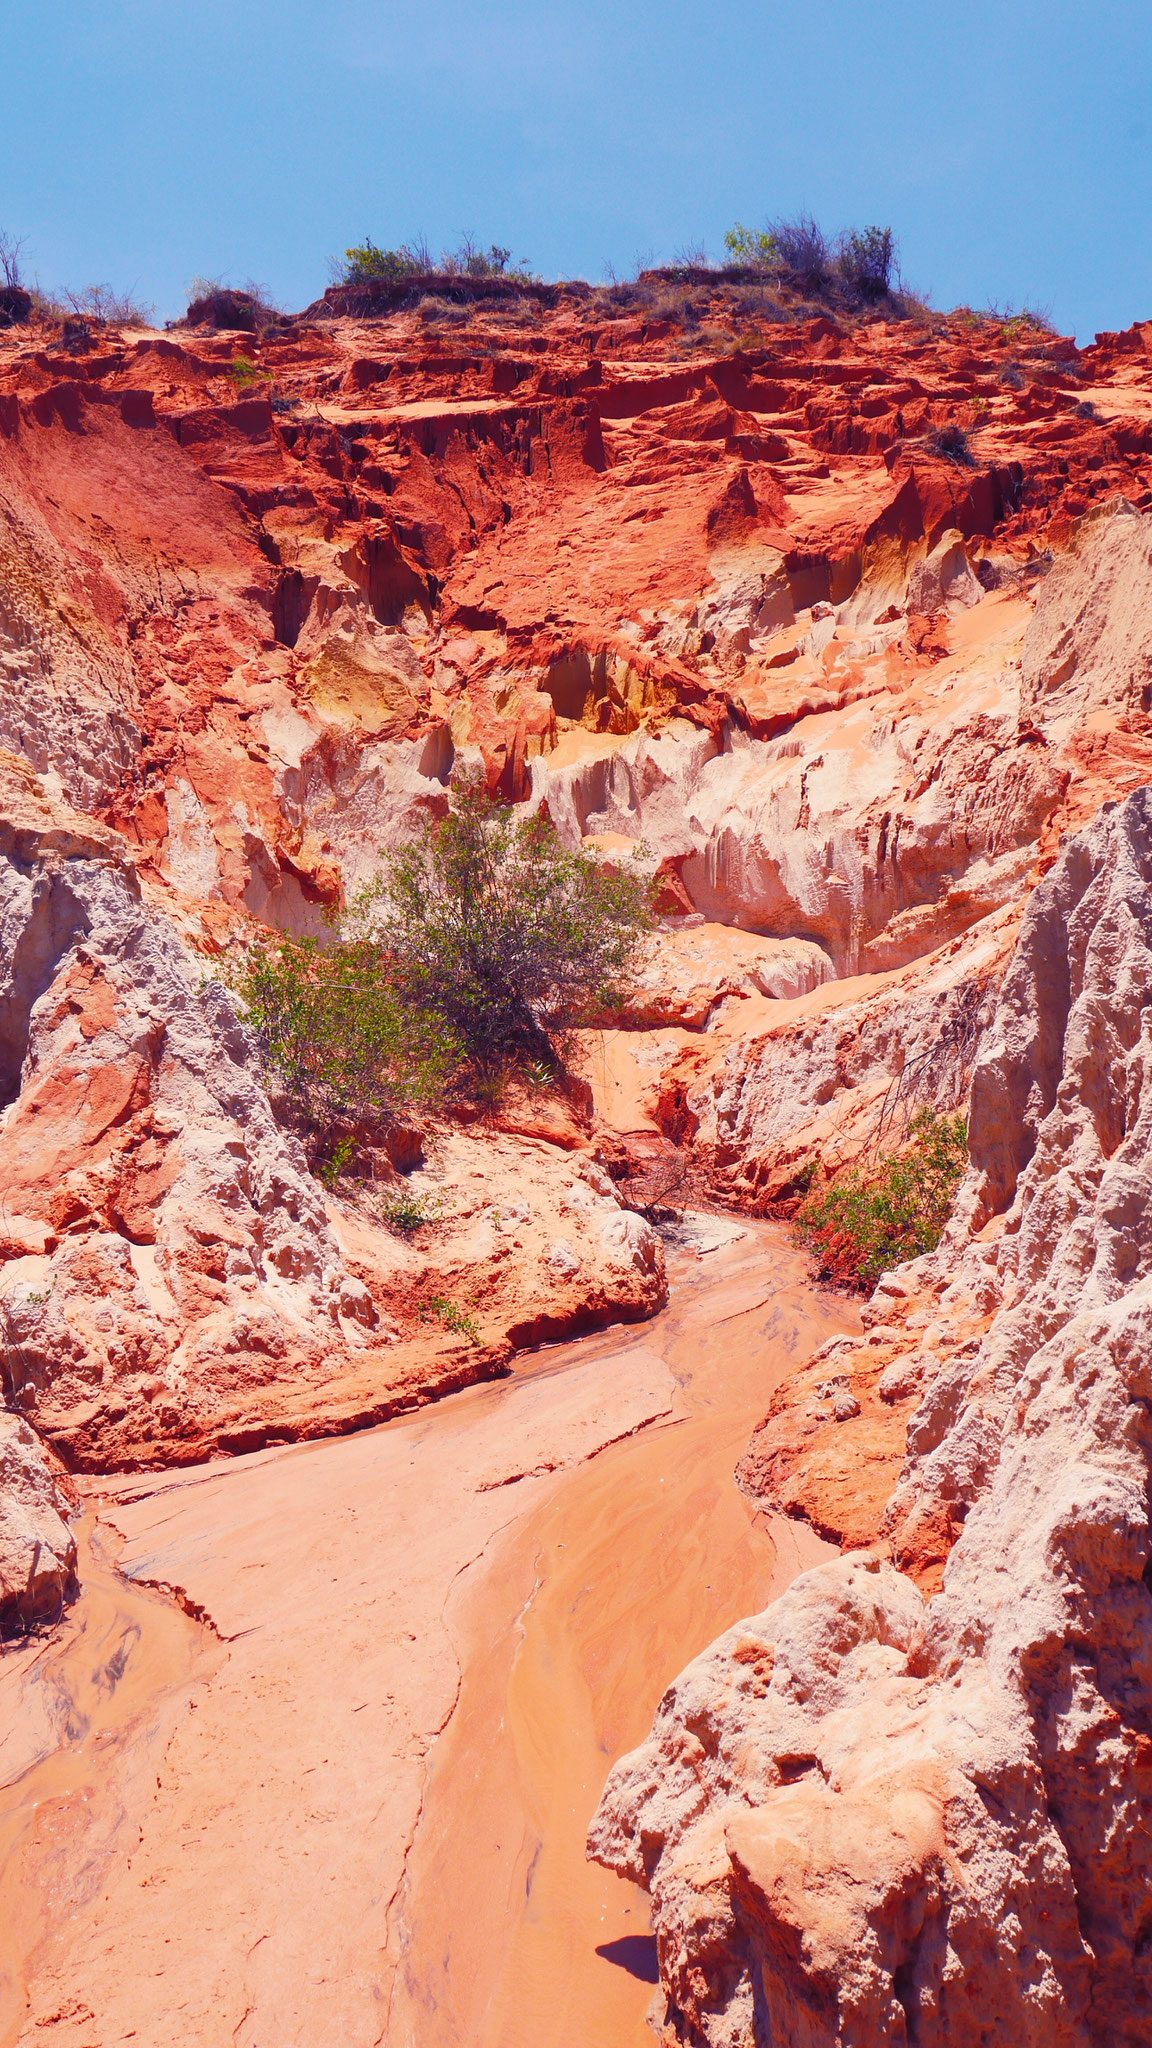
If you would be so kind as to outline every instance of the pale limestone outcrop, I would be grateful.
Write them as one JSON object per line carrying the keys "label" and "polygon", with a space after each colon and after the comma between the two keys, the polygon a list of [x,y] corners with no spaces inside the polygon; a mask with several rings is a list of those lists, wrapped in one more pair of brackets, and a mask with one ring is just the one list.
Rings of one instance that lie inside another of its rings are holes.
{"label": "pale limestone outcrop", "polygon": [[983,588],[971,566],[961,532],[951,529],[943,534],[940,540],[912,570],[909,579],[907,597],[909,609],[930,616],[940,611],[958,612],[979,603],[984,595]]}
{"label": "pale limestone outcrop", "polygon": [[622,1021],[631,1027],[678,1025],[694,1030],[706,1029],[722,1009],[759,994],[781,1000],[803,995],[835,978],[832,963],[821,947],[808,940],[766,938],[731,927],[700,922],[658,931],[639,961],[625,996]]}
{"label": "pale limestone outcrop", "polygon": [[[704,846],[706,874],[780,851],[793,866],[822,861],[826,911],[841,919],[841,943],[824,939],[845,979],[812,1001],[762,1017],[753,1007],[743,1030],[733,1005],[714,1018],[710,1048],[667,1048],[658,1087],[719,1187],[730,1198],[772,1202],[795,1192],[798,1174],[815,1162],[834,1169],[883,1139],[896,1097],[952,1107],[966,1092],[976,1035],[1010,955],[1024,899],[1056,849],[1058,821],[1073,827],[1147,774],[1141,750],[1152,727],[1146,618],[1152,602],[1152,522],[1121,499],[1108,502],[1075,529],[1070,550],[1039,584],[1034,613],[1012,601],[1018,637],[1011,643],[972,608],[962,630],[974,635],[968,655],[937,669],[947,719],[925,734],[928,695],[923,678],[902,698],[875,694],[835,716],[800,718],[787,740],[763,746],[767,777],[803,768],[812,733],[845,748],[856,716],[871,718],[873,751],[894,748],[891,792],[881,815],[864,778],[843,774],[843,811],[828,841],[829,813],[811,813],[790,840],[777,834],[768,812],[733,804]],[[686,887],[699,871],[683,853],[684,834],[705,832],[702,790],[737,771],[709,732],[652,747],[637,738],[606,757],[538,770],[557,783],[557,815],[585,789],[600,806],[590,823],[624,827],[627,794],[655,855],[663,847]],[[922,867],[924,810],[943,794],[957,873],[927,884]],[[1002,740],[993,771],[969,743],[992,705]],[[893,888],[900,905],[869,939],[879,886]],[[982,853],[972,809],[991,805],[999,819]],[[794,930],[814,928],[798,889],[791,898]],[[851,975],[850,925],[867,979]],[[841,856],[849,843],[868,849],[854,869]],[[910,763],[921,779],[900,782]],[[823,768],[833,757],[822,739]]]}
{"label": "pale limestone outcrop", "polygon": [[1146,714],[1152,706],[1152,520],[1118,497],[1077,524],[1067,552],[1061,554],[1041,586],[1033,619],[1025,636],[1021,664],[1022,712],[1065,739],[1088,714],[1107,710],[1116,721],[1126,714]]}
{"label": "pale limestone outcrop", "polygon": [[124,673],[124,664],[101,649],[104,659],[97,663],[81,637],[58,619],[55,632],[40,625],[31,631],[23,620],[8,615],[0,598],[0,744],[24,755],[30,765],[50,777],[58,792],[74,802],[94,808],[107,801],[130,771],[140,745],[130,680]]}
{"label": "pale limestone outcrop", "polygon": [[983,917],[1020,899],[1043,831],[1067,787],[1067,774],[1041,729],[1021,719],[1018,655],[1025,620],[1020,605],[989,608],[987,642],[927,678],[887,677],[880,651],[856,657],[849,641],[832,682],[812,686],[807,704],[798,683],[779,738],[760,738],[731,721],[718,735],[673,721],[664,731],[584,750],[576,760],[544,757],[532,763],[533,788],[567,838],[611,834],[643,843],[675,870],[692,904],[706,919],[776,936],[819,942],[842,975],[895,968],[966,932]]}
{"label": "pale limestone outcrop", "polygon": [[902,1089],[910,1102],[930,1103],[943,1112],[958,1108],[965,1098],[980,1028],[986,1020],[1014,933],[1014,918],[1004,913],[981,922],[963,944],[906,967],[880,985],[852,983],[825,988],[818,1004],[793,1004],[731,1041],[685,1089],[684,1107],[692,1122],[694,1151],[727,1194],[739,1200],[773,1201],[789,1188],[805,1163],[817,1157],[829,1168],[852,1161],[873,1140],[882,1123],[897,1120]]}
{"label": "pale limestone outcrop", "polygon": [[[651,1888],[668,2010],[666,2040],[722,2047],[869,2048],[881,2040],[953,2048],[999,2039],[1030,2048],[1146,2043],[1152,2022],[1148,1897],[1152,1878],[1152,1553],[1152,1223],[1152,794],[1143,789],[1070,841],[1027,907],[1014,959],[978,1060],[972,1093],[971,1167],[948,1241],[917,1277],[938,1295],[936,1319],[918,1318],[926,1392],[908,1427],[908,1460],[888,1513],[892,1541],[907,1548],[917,1522],[951,1512],[957,1535],[939,1593],[926,1605],[909,1579],[876,1557],[849,1556],[798,1581],[781,1603],[720,1639],[665,1695],[649,1742],[615,1767],[590,1835],[591,1853]],[[870,1320],[899,1328],[902,1298],[885,1287]],[[834,1367],[850,1383],[852,1346],[840,1344]]]}

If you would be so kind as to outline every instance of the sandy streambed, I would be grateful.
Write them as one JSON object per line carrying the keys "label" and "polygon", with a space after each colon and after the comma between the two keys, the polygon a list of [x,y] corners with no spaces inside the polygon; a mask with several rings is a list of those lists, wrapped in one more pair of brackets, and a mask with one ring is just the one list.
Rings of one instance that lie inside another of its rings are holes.
{"label": "sandy streambed", "polygon": [[672,1307],[652,1323],[537,1353],[507,1382],[475,1388],[383,1429],[165,1476],[95,1485],[81,1599],[55,1643],[0,1659],[1,2043],[106,2048],[123,2041],[251,2048],[360,2048],[369,2044],[641,2044],[653,1965],[643,1898],[583,1862],[583,1834],[610,1761],[642,1734],[665,1684],[686,1659],[821,1552],[792,1528],[755,1522],[731,1482],[735,1459],[772,1386],[847,1318],[841,1304],[813,1294],[784,1235],[753,1225],[742,1239],[700,1261],[674,1260]]}

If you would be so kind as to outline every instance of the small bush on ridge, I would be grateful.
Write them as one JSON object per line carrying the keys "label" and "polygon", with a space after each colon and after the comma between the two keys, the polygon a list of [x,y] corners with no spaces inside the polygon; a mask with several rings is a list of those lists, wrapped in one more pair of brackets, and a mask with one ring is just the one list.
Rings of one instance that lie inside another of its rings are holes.
{"label": "small bush on ridge", "polygon": [[442,252],[437,267],[425,240],[393,249],[380,249],[368,236],[363,243],[346,249],[344,265],[336,267],[339,283],[355,287],[392,286],[434,276],[478,280],[506,277],[525,284],[537,281],[526,263],[511,264],[512,250],[495,243],[483,250],[471,235],[464,235],[458,250]]}
{"label": "small bush on ridge", "polygon": [[5,286],[15,289],[22,288],[23,282],[21,272],[20,259],[23,243],[6,232],[0,231],[0,270],[3,274],[3,282]]}
{"label": "small bush on ridge", "polygon": [[455,252],[445,252],[441,258],[441,268],[446,275],[462,275],[474,278],[486,278],[506,275],[511,257],[511,249],[492,244],[486,252],[478,247],[470,234],[462,238],[460,249]]}
{"label": "small bush on ridge", "polygon": [[953,421],[931,430],[926,438],[933,453],[961,467],[971,467],[975,465],[975,457],[972,452],[967,431],[959,422]]}
{"label": "small bush on ridge", "polygon": [[795,221],[776,220],[763,230],[751,230],[739,224],[725,235],[725,246],[734,261],[747,267],[791,273],[809,289],[817,289],[827,281],[830,260],[827,239],[811,216],[801,216]]}
{"label": "small bush on ridge", "polygon": [[271,299],[265,287],[250,279],[242,287],[227,284],[219,278],[195,277],[189,287],[189,300],[184,319],[190,325],[206,324],[218,329],[256,333],[285,324],[284,317]]}
{"label": "small bush on ridge", "polygon": [[109,284],[92,284],[81,290],[65,289],[60,292],[45,290],[36,285],[29,295],[32,311],[39,320],[64,322],[76,330],[87,330],[93,326],[150,326],[154,312],[153,306],[135,300],[130,293],[119,292]]}
{"label": "small bush on ridge", "polygon": [[24,323],[31,317],[34,305],[33,294],[24,287],[21,274],[20,257],[23,244],[5,232],[0,232],[0,327]]}
{"label": "small bush on ridge", "polygon": [[818,291],[828,282],[830,267],[830,253],[827,239],[812,216],[800,216],[794,221],[776,220],[769,230],[776,266],[795,277],[807,290]]}
{"label": "small bush on ridge", "polygon": [[92,284],[79,291],[65,289],[63,295],[74,316],[102,324],[140,326],[149,326],[155,309],[151,305],[136,301],[130,292],[120,292],[108,284]]}
{"label": "small bush on ridge", "polygon": [[734,263],[780,275],[814,296],[846,296],[849,300],[866,302],[884,299],[892,289],[896,249],[891,228],[873,225],[843,232],[833,246],[812,216],[803,215],[793,220],[778,219],[763,230],[751,230],[738,223],[725,237],[725,246]]}
{"label": "small bush on ridge", "polygon": [[841,236],[837,249],[836,268],[848,286],[864,299],[880,299],[889,292],[895,251],[892,229],[870,226],[861,231],[850,231]]}
{"label": "small bush on ridge", "polygon": [[356,286],[399,283],[426,273],[428,265],[422,266],[409,249],[380,249],[367,236],[363,244],[346,249],[342,282]]}
{"label": "small bush on ridge", "polygon": [[875,1171],[855,1167],[831,1186],[808,1199],[799,1212],[798,1229],[818,1260],[821,1277],[869,1293],[882,1272],[936,1248],[967,1162],[967,1124],[961,1115],[946,1116],[926,1107],[918,1112],[910,1125],[908,1149],[885,1160]]}

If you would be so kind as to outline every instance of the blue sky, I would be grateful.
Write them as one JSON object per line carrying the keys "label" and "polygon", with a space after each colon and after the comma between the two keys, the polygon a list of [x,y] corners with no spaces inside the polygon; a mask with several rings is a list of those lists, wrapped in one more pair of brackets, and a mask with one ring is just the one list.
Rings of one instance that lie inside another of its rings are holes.
{"label": "blue sky", "polygon": [[905,277],[939,304],[1036,304],[1080,338],[1152,315],[1152,16],[1146,0],[1109,0],[1094,9],[1057,0],[968,0],[964,7],[838,0],[636,4],[636,0],[324,0],[56,0],[52,8],[0,1],[5,110],[0,136],[0,227],[25,238],[24,267],[47,287],[109,282],[176,316],[196,273],[260,281],[290,310],[323,291],[329,258],[367,233],[384,246],[424,233],[435,250],[469,232],[511,246],[545,276],[603,276],[702,242],[717,256],[728,226],[811,209],[828,229],[879,222],[897,231]]}

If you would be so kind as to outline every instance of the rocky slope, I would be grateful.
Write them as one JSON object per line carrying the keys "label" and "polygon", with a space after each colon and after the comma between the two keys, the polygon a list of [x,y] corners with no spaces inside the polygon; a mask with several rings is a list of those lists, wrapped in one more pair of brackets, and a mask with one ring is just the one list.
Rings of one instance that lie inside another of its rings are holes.
{"label": "rocky slope", "polygon": [[[668,2003],[668,2039],[698,2042],[1144,2042],[1152,2020],[1147,1950],[1149,1735],[1152,1717],[1149,1485],[1149,1208],[1152,799],[1144,789],[1073,838],[1034,895],[972,1077],[971,1168],[945,1245],[915,1269],[919,1314],[898,1281],[874,1306],[870,1340],[886,1362],[879,1398],[917,1388],[905,1463],[883,1521],[884,1543],[802,1577],[776,1607],[729,1632],[669,1689],[649,1742],[615,1768],[590,1840],[595,1855],[652,1890]],[[808,1367],[809,1398],[854,1385],[855,1339],[839,1339]],[[927,1531],[954,1539],[940,1588],[928,1602],[905,1571]],[[778,1489],[771,1458],[754,1452],[745,1480],[771,1499]]]}
{"label": "rocky slope", "polygon": [[[20,1091],[5,1115],[2,1138],[7,1167],[1,1292],[16,1369],[15,1398],[76,1469],[162,1462],[380,1418],[407,1403],[416,1387],[443,1389],[500,1366],[509,1348],[570,1324],[648,1313],[662,1296],[660,1249],[641,1218],[620,1208],[608,1178],[592,1160],[537,1141],[446,1130],[432,1148],[455,1196],[427,1254],[411,1249],[365,1216],[326,1202],[297,1141],[275,1123],[247,1036],[224,985],[197,974],[169,919],[148,903],[114,833],[59,844],[66,808],[57,804],[49,827],[10,756],[10,814],[25,818],[19,853],[4,871],[9,958],[8,1013],[26,1034]],[[429,1300],[474,1300],[484,1342],[428,1333]]]}
{"label": "rocky slope", "polygon": [[[662,1244],[648,1221],[695,1190],[757,1212],[792,1202],[808,1176],[895,1141],[915,1104],[972,1102],[973,1168],[961,1216],[936,1260],[881,1283],[865,1344],[844,1340],[780,1389],[740,1468],[744,1488],[868,1554],[795,1586],[776,1617],[723,1642],[670,1696],[651,1749],[612,1780],[596,1850],[653,1885],[675,2039],[971,2039],[995,2023],[1082,2039],[1138,2038],[1139,1856],[1124,1836],[1141,1724],[1139,1427],[1113,1445],[1117,1554],[1100,1532],[1105,1442],[1138,1342],[1142,798],[1152,760],[1152,328],[1076,346],[1019,322],[770,320],[763,302],[694,290],[646,307],[576,287],[364,320],[323,305],[267,334],[14,328],[0,334],[0,1316],[6,1409],[0,1493],[0,1624],[16,1631],[53,1616],[76,1586],[67,1475],[169,1465],[358,1427],[504,1368],[516,1347],[658,1308],[666,1294]],[[228,948],[257,921],[309,933],[422,818],[443,816],[460,766],[610,862],[644,845],[664,922],[624,1013],[583,1036],[589,1107],[513,1096],[491,1120],[434,1122],[372,1185],[321,1188],[271,1105],[227,985]],[[387,1228],[386,1197],[402,1175],[438,1217],[411,1238]],[[1076,1436],[1084,1485],[1067,1494],[1061,1429]],[[1007,1925],[1013,1961],[993,1984],[988,1944]],[[843,1891],[857,1839],[875,1882]]]}

